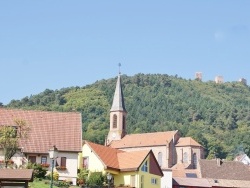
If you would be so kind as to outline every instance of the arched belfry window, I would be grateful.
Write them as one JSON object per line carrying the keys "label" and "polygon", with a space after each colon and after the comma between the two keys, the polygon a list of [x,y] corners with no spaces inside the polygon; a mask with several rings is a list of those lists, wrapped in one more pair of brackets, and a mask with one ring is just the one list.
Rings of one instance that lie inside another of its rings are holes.
{"label": "arched belfry window", "polygon": [[113,116],[113,128],[117,128],[117,115],[115,113]]}
{"label": "arched belfry window", "polygon": [[161,168],[162,165],[162,152],[159,152],[158,155],[158,163]]}
{"label": "arched belfry window", "polygon": [[125,130],[126,129],[125,125],[126,127],[126,120],[125,116],[123,116],[122,129]]}
{"label": "arched belfry window", "polygon": [[197,156],[195,152],[193,155],[193,163],[194,169],[197,169]]}
{"label": "arched belfry window", "polygon": [[184,152],[183,157],[183,163],[188,163],[188,153],[186,152]]}

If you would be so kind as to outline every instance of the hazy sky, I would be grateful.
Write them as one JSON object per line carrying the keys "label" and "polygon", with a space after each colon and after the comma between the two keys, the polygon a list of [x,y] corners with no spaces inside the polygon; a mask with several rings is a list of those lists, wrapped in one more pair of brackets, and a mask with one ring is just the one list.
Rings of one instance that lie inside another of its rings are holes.
{"label": "hazy sky", "polygon": [[250,84],[250,0],[211,0],[207,1],[195,0],[176,0],[172,1],[166,0],[125,0],[121,1],[113,0],[93,0],[89,1],[81,0],[9,0],[0,2],[0,54],[1,76],[0,85],[1,89],[0,96],[0,102],[7,104],[13,99],[21,99],[26,96],[37,94],[48,88],[53,90],[73,86],[82,86],[93,83],[98,80],[112,78],[118,75],[118,63],[122,64],[121,73],[131,76],[138,73],[157,73],[175,75],[188,79],[193,79],[196,71],[203,71],[203,81],[214,80],[215,75],[222,75],[225,81],[235,81],[242,77],[246,78]]}

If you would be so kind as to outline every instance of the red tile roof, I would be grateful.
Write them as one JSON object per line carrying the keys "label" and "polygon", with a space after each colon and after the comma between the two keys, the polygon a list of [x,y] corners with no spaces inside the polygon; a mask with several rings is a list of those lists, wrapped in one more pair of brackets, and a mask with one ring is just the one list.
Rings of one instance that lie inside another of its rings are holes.
{"label": "red tile roof", "polygon": [[25,110],[13,109],[0,108],[0,125],[15,125],[14,119],[20,119],[25,121],[30,128],[27,139],[20,142],[20,147],[23,147],[23,153],[48,153],[48,150],[55,144],[59,151],[68,151],[77,152],[81,151],[82,139],[82,129],[81,114],[73,112],[53,112]]}
{"label": "red tile roof", "polygon": [[112,141],[110,145],[113,148],[124,148],[139,147],[156,146],[165,145],[169,143],[173,138],[174,135],[177,134],[178,131],[167,131],[165,132],[157,132],[151,133],[133,134],[127,135],[120,140],[116,141]]}
{"label": "red tile roof", "polygon": [[175,177],[179,177],[186,178],[187,176],[187,174],[196,174],[197,177],[200,177],[199,172],[197,169],[172,169],[172,176]]}
{"label": "red tile roof", "polygon": [[193,139],[190,137],[183,137],[179,139],[176,145],[177,147],[180,146],[178,147],[189,146],[194,146],[201,147],[201,145]]}
{"label": "red tile roof", "polygon": [[185,186],[190,187],[208,187],[206,188],[212,187],[207,179],[193,178],[184,178],[174,177],[173,180],[173,185]]}
{"label": "red tile roof", "polygon": [[126,152],[120,153],[118,154],[119,168],[121,171],[128,171],[134,170],[136,171],[140,167],[142,163],[148,155],[149,154],[149,150],[141,150],[143,151],[138,151]]}
{"label": "red tile roof", "polygon": [[123,153],[123,151],[112,148],[97,144],[87,141],[85,141],[85,144],[87,144],[99,158],[103,163],[106,167],[106,168],[110,168],[119,169],[119,163],[117,155],[119,153]]}

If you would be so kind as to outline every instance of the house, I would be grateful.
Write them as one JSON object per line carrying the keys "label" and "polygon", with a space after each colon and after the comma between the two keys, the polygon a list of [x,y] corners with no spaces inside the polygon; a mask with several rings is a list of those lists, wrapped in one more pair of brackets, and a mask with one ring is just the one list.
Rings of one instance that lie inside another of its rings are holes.
{"label": "house", "polygon": [[178,188],[182,187],[191,188],[203,187],[210,188],[208,187],[219,188],[225,188],[238,187],[245,188],[249,187],[250,183],[250,179],[249,175],[250,171],[249,167],[240,162],[232,161],[227,161],[218,159],[212,160],[208,160],[200,159],[198,165],[198,169],[189,169],[181,168],[173,169],[173,188]]}
{"label": "house", "polygon": [[199,167],[201,178],[218,179],[237,180],[250,181],[250,175],[249,177],[250,171],[250,170],[249,166],[246,165],[241,162],[235,161],[228,161],[219,159],[211,160],[207,160],[201,159],[199,162]]}
{"label": "house", "polygon": [[[43,164],[45,166],[49,166],[48,170],[51,170],[51,161],[48,154],[48,150],[55,145],[59,151],[57,159],[55,164],[57,170],[59,174],[59,180],[69,180],[76,184],[78,163],[78,153],[81,152],[82,140],[82,121],[80,113],[72,112],[51,112],[27,110],[12,109],[0,108],[0,126],[3,125],[15,126],[15,119],[20,119],[24,121],[29,127],[29,131],[26,139],[20,140],[19,147],[20,145],[20,151],[16,153],[12,159],[14,162],[16,167],[20,167],[25,164],[29,161],[33,163]],[[3,159],[3,156],[0,157]]]}
{"label": "house", "polygon": [[161,182],[160,180],[163,174],[152,151],[153,150],[149,150],[133,151],[127,152],[113,148],[97,144],[91,142],[85,141],[83,145],[82,153],[84,168],[85,168],[92,172],[97,172],[108,173],[112,174],[112,181],[115,186],[123,186],[151,188],[161,188]]}
{"label": "house", "polygon": [[125,103],[123,93],[121,80],[121,76],[119,74],[118,76],[114,96],[112,105],[110,111],[110,123],[108,136],[105,144],[109,147],[125,151],[129,151],[152,150],[164,174],[164,178],[162,178],[162,187],[172,187],[172,183],[171,168],[180,163],[186,164],[186,168],[197,168],[198,160],[204,158],[204,148],[200,144],[190,137],[181,137],[178,130],[161,132],[146,133],[136,134],[127,134],[126,128],[127,126],[126,121],[127,115],[127,111],[125,107]]}
{"label": "house", "polygon": [[250,165],[250,158],[245,154],[243,153],[239,155],[233,160],[235,161],[239,161],[247,165]]}

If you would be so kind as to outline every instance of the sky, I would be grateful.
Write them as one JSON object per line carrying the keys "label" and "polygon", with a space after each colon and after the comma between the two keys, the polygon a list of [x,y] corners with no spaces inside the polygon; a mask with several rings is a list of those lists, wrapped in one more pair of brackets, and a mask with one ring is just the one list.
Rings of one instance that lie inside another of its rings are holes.
{"label": "sky", "polygon": [[0,78],[0,102],[7,104],[13,99],[17,100],[40,93],[47,89],[54,90],[74,86],[83,86],[94,83],[98,80],[114,78],[118,75],[119,69],[118,64],[121,63],[121,73],[130,76],[140,73],[149,74],[162,74],[175,75],[187,79],[194,79],[195,72],[202,72],[204,81],[214,80],[215,76],[221,75],[226,82],[236,81],[240,78],[246,78],[250,84],[250,0],[211,0],[207,1],[195,0],[160,0],[154,1],[150,0],[125,0],[121,1],[113,0],[52,0],[35,1],[31,0],[9,0],[0,2],[0,63],[1,69]]}

